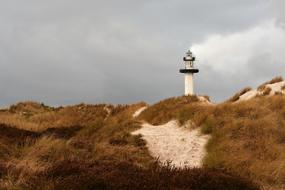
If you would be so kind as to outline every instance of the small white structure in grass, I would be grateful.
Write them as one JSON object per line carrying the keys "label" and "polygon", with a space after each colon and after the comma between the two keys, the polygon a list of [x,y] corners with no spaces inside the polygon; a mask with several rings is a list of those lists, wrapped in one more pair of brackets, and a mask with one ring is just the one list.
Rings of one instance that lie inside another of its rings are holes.
{"label": "small white structure in grass", "polygon": [[193,78],[194,73],[198,73],[199,71],[199,70],[194,68],[194,64],[195,58],[190,50],[188,50],[185,57],[183,59],[185,63],[185,67],[184,69],[180,69],[180,73],[186,74],[185,75],[185,94],[186,96],[195,94],[194,93],[194,89]]}

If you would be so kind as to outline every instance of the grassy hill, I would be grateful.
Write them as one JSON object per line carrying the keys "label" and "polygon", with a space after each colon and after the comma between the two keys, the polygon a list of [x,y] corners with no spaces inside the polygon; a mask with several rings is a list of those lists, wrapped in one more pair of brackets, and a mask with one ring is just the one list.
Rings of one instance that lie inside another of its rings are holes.
{"label": "grassy hill", "polygon": [[[243,189],[254,190],[259,188],[255,183],[239,174],[228,171],[221,167],[216,167],[196,169],[176,169],[167,165],[163,166],[159,164],[157,159],[150,156],[144,140],[139,136],[129,134],[140,127],[140,120],[144,117],[155,122],[162,122],[167,120],[171,117],[178,117],[182,123],[194,117],[195,110],[204,109],[202,105],[200,106],[194,97],[184,97],[161,102],[165,107],[161,112],[168,113],[167,117],[160,116],[160,110],[155,110],[157,105],[152,106],[143,114],[142,118],[134,119],[131,115],[146,103],[141,103],[130,105],[87,105],[83,104],[56,108],[33,102],[25,102],[13,105],[8,109],[0,110],[0,189],[6,190],[47,189],[134,189],[189,189],[193,190],[212,189],[228,189],[239,190]],[[193,121],[202,123],[207,120],[208,116],[198,119]],[[181,114],[179,109],[190,111],[189,115]],[[157,113],[158,119],[151,118],[150,113]],[[212,166],[220,161],[214,160]],[[174,108],[172,102],[176,102]]]}
{"label": "grassy hill", "polygon": [[[195,124],[191,127],[201,127],[201,131],[206,134],[211,134],[211,138],[207,146],[207,152],[208,154],[204,160],[204,167],[218,169],[239,175],[244,177],[259,184],[266,189],[275,189],[282,190],[285,186],[285,117],[285,97],[281,91],[270,96],[269,93],[257,95],[253,98],[246,101],[233,101],[239,99],[236,95],[228,101],[217,105],[201,103],[194,97],[180,97],[167,99],[149,107],[140,115],[140,119],[153,124],[162,124],[174,119],[178,120],[182,125],[190,120]],[[282,81],[283,79],[278,78],[264,84],[262,89],[266,89],[265,85]],[[251,90],[248,89],[239,94],[239,96]]]}
{"label": "grassy hill", "polygon": [[[150,106],[143,102],[131,105],[110,105],[106,104],[92,105],[82,104],[57,108],[34,102],[24,102],[13,105],[9,108],[0,110],[0,190],[16,190],[45,189],[49,190],[90,189],[102,190],[109,189],[134,189],[155,190],[159,189],[204,190],[247,190],[270,189],[283,190],[285,185],[285,111],[284,80],[279,77],[261,85],[257,90],[246,88],[227,101],[216,105],[211,103],[205,98],[190,96],[176,97],[164,100]],[[182,125],[191,123],[191,128],[200,128],[202,133],[212,135],[207,145],[207,155],[204,159],[203,168],[189,169],[176,169],[169,165],[162,165],[158,159],[151,156],[145,142],[140,135],[131,135],[131,133],[141,127],[142,122],[146,122],[156,125],[167,123],[171,120],[177,120]],[[137,117],[133,119],[133,113],[145,106],[149,106]]]}
{"label": "grassy hill", "polygon": [[242,176],[257,182],[265,186],[275,189],[282,189],[285,184],[284,178],[285,172],[285,96],[281,95],[276,95],[271,97],[259,97],[246,101],[238,103],[225,103],[214,106],[196,103],[183,103],[187,97],[177,98],[170,99],[150,107],[141,114],[141,118],[151,123],[160,124],[172,119],[176,119],[183,123],[189,120],[193,121],[197,127],[201,127],[202,131],[207,134],[211,134],[212,137],[207,147],[208,154],[204,162],[205,167],[220,169],[228,171]]}

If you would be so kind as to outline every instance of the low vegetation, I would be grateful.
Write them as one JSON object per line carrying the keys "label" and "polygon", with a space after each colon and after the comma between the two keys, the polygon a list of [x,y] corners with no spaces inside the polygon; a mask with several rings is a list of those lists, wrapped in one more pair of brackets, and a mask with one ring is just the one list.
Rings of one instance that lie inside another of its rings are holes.
{"label": "low vegetation", "polygon": [[181,103],[185,97],[163,101],[150,107],[141,114],[140,119],[156,124],[162,124],[172,119],[176,119],[183,123],[189,120],[193,121],[197,127],[201,126],[201,131],[205,134],[211,134],[211,138],[207,146],[207,150],[208,154],[204,161],[204,166],[230,172],[239,175],[256,182],[266,189],[280,190],[284,189],[285,183],[284,179],[285,171],[285,96],[281,95],[275,95],[271,97],[260,96],[247,101],[236,103],[226,102],[215,106],[202,104],[195,102]]}
{"label": "low vegetation", "polygon": [[[139,189],[154,190],[158,189],[221,190],[257,190],[261,187],[267,190],[282,190],[285,186],[285,97],[280,92],[270,97],[266,96],[272,91],[265,85],[283,81],[282,77],[277,77],[259,87],[264,96],[258,96],[248,101],[236,102],[240,96],[251,90],[251,88],[245,88],[225,103],[214,105],[201,102],[197,96],[187,96],[171,98],[150,106],[137,118],[132,117],[133,113],[141,107],[146,106],[144,102],[131,105],[111,105],[107,104],[91,105],[82,104],[56,108],[33,102],[25,102],[13,105],[8,109],[0,109],[0,190],[16,190],[45,189],[49,190],[80,189],[85,190],[92,189],[101,190]],[[144,140],[139,135],[134,136],[130,133],[139,128],[143,120],[155,125],[167,123],[171,120],[178,120],[181,125],[191,124],[191,128],[200,127],[203,134],[210,134],[211,138],[207,145],[207,155],[204,160],[204,167],[199,169],[176,169],[168,165],[162,166],[157,159],[150,156]]]}
{"label": "low vegetation", "polygon": [[203,124],[201,123],[206,119],[207,113],[210,113],[212,108],[214,108],[214,106],[209,106],[209,104],[201,104],[196,96],[184,96],[182,97],[171,98],[157,103],[152,106],[148,107],[145,111],[143,111],[139,118],[140,119],[145,120],[150,123],[154,125],[162,124],[166,123],[171,120],[176,119],[182,124],[183,124],[189,120],[190,117],[197,125]]}
{"label": "low vegetation", "polygon": [[[197,169],[174,169],[169,165],[161,166],[156,159],[151,157],[141,137],[130,135],[130,133],[140,127],[140,122],[131,116],[139,108],[147,104],[143,103],[131,105],[87,105],[83,104],[58,108],[54,108],[32,102],[16,104],[9,109],[0,111],[0,190],[35,190],[39,189],[56,190],[82,189],[111,190],[139,189],[152,190],[162,189],[217,190],[229,189],[236,190],[259,190],[258,185],[238,175],[224,170],[207,168]],[[191,104],[192,101],[197,101],[195,97],[183,97],[168,100],[168,106],[174,106],[177,112],[180,106]],[[180,122],[186,121],[183,115]]]}

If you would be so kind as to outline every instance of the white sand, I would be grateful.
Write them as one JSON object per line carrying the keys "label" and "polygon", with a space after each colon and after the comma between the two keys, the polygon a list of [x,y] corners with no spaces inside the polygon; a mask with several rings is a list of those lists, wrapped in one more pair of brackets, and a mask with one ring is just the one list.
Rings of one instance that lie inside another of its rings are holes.
{"label": "white sand", "polygon": [[284,95],[284,90],[283,92],[282,88],[285,84],[285,81],[282,81],[277,83],[265,85],[270,88],[271,88],[270,96],[271,95],[273,95],[277,92],[283,93]]}
{"label": "white sand", "polygon": [[199,100],[202,104],[212,104],[213,106],[213,103],[209,101],[209,100],[202,96],[197,96]]}
{"label": "white sand", "polygon": [[258,91],[256,90],[251,90],[247,92],[239,97],[239,100],[236,102],[244,101],[254,98],[258,93]]}
{"label": "white sand", "polygon": [[109,117],[110,117],[111,113],[111,111],[109,107],[107,106],[105,106],[104,109],[107,113],[107,117],[106,115],[105,120]]}
{"label": "white sand", "polygon": [[134,118],[138,117],[146,108],[147,110],[147,106],[145,106],[141,108],[136,111],[133,115]]}
{"label": "white sand", "polygon": [[149,124],[143,124],[142,128],[132,133],[134,135],[141,134],[143,139],[147,141],[147,146],[152,156],[159,159],[162,163],[166,163],[171,160],[171,165],[178,167],[190,167],[190,168],[202,166],[202,161],[206,153],[205,146],[210,136],[201,135],[199,129],[192,130],[185,127],[180,127],[176,121],[171,121],[166,124],[158,126],[154,126]]}
{"label": "white sand", "polygon": [[[282,82],[278,82],[273,84],[268,84],[265,86],[271,89],[271,91],[269,95],[266,96],[272,96],[276,94],[276,93],[280,93],[285,94],[285,90],[282,90],[282,88],[285,84],[285,81],[280,81]],[[239,97],[239,100],[236,102],[245,101],[253,98],[257,95],[263,95],[261,94],[265,91],[263,90],[264,91],[256,90],[251,90],[247,92]]]}

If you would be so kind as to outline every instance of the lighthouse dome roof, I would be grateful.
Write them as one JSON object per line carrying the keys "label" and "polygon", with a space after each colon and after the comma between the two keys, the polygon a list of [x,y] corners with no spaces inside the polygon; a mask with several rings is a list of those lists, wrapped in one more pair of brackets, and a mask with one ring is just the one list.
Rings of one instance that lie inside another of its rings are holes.
{"label": "lighthouse dome roof", "polygon": [[188,50],[186,53],[186,55],[192,57],[192,53],[191,50]]}

